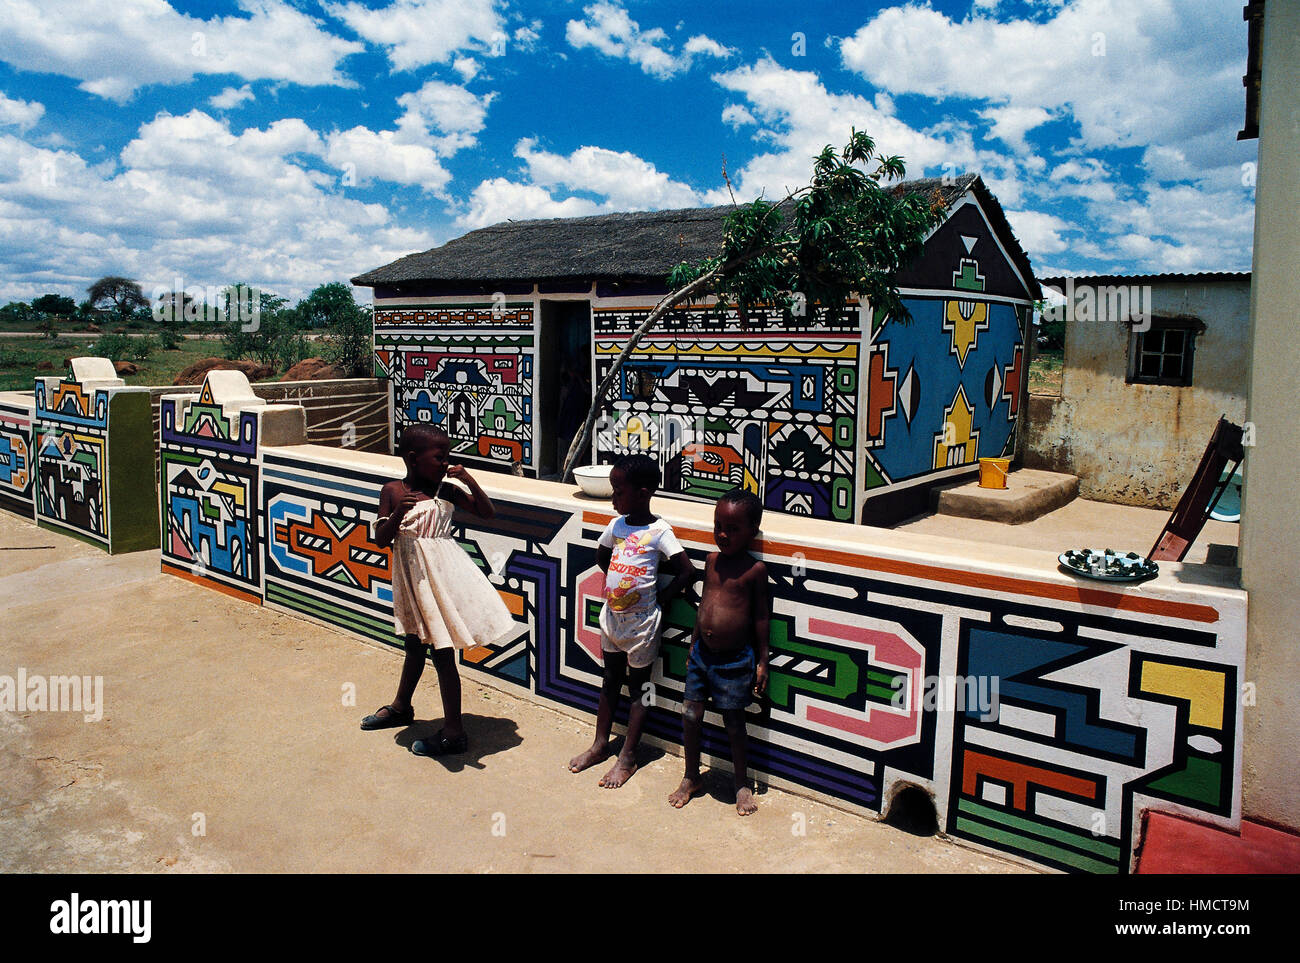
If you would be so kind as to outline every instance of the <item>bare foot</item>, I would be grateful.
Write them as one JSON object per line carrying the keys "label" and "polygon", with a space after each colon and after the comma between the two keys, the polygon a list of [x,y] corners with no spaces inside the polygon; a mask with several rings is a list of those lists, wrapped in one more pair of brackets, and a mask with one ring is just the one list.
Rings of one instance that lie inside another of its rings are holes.
{"label": "bare foot", "polygon": [[685,776],[676,791],[669,796],[669,802],[674,808],[681,809],[696,795],[703,790],[703,782],[698,778],[692,779]]}
{"label": "bare foot", "polygon": [[576,773],[584,770],[608,757],[610,750],[608,743],[599,746],[594,745],[584,752],[574,757],[568,762],[569,771]]}
{"label": "bare foot", "polygon": [[600,787],[613,789],[621,787],[637,770],[637,766],[634,760],[626,760],[620,755],[615,764],[598,782]]}
{"label": "bare foot", "polygon": [[739,815],[744,816],[752,814],[756,812],[758,808],[753,796],[752,791],[747,787],[742,787],[736,791],[736,810]]}

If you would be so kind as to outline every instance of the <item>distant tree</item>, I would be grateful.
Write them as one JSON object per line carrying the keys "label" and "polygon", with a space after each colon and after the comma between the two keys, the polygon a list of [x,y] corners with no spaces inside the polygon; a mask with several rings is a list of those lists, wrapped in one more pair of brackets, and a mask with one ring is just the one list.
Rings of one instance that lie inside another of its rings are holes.
{"label": "distant tree", "polygon": [[96,281],[88,288],[89,300],[92,306],[98,308],[112,308],[118,316],[118,320],[123,323],[133,320],[138,312],[149,312],[150,302],[137,282],[123,277],[115,276],[105,276]]}
{"label": "distant tree", "polygon": [[8,327],[30,330],[37,320],[36,313],[30,304],[20,301],[13,301],[0,308],[0,323]]}
{"label": "distant tree", "polygon": [[73,317],[77,309],[76,303],[72,298],[52,293],[36,298],[32,303],[32,308],[39,313],[69,319]]}
{"label": "distant tree", "polygon": [[232,359],[249,358],[284,370],[308,356],[310,347],[300,328],[299,313],[295,307],[289,307],[287,299],[245,284],[229,286],[222,291],[222,304],[224,320],[222,339],[226,356]]}
{"label": "distant tree", "polygon": [[367,376],[373,372],[373,353],[371,311],[369,306],[357,305],[351,287],[341,282],[332,282],[317,287],[298,306],[299,315],[305,325],[314,329],[323,327],[327,329],[325,357],[331,363],[341,368],[350,377]]}

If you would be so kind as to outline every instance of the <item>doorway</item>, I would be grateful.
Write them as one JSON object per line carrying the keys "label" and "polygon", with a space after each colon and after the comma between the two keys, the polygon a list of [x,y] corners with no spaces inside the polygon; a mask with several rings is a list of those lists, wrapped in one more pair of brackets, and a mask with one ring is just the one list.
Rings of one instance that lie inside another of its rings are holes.
{"label": "doorway", "polygon": [[[571,440],[581,428],[592,399],[591,310],[590,302],[585,300],[541,300],[540,305],[540,323],[536,362],[536,390],[537,406],[534,425],[539,478],[558,478]],[[590,458],[585,452],[576,464],[586,464]]]}

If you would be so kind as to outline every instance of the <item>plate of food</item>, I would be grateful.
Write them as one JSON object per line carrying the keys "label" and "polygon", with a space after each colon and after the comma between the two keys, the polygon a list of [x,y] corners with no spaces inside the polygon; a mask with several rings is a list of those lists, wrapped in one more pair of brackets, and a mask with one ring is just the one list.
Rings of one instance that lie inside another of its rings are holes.
{"label": "plate of food", "polygon": [[1068,550],[1057,557],[1060,564],[1072,574],[1103,581],[1124,582],[1136,582],[1155,577],[1159,572],[1157,563],[1134,552],[1119,553],[1109,548],[1100,551],[1087,548],[1075,550]]}

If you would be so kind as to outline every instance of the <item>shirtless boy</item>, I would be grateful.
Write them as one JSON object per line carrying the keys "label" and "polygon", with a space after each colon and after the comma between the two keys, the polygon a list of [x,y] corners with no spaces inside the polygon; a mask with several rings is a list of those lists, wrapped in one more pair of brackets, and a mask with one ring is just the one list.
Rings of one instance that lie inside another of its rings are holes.
{"label": "shirtless boy", "polygon": [[756,495],[736,488],[722,495],[715,507],[714,536],[719,551],[707,556],[703,587],[687,668],[683,713],[685,772],[682,782],[668,800],[674,808],[683,808],[703,787],[699,771],[701,729],[706,701],[711,696],[724,721],[731,748],[738,815],[749,815],[758,809],[747,777],[747,741],[744,713],[752,694],[760,697],[767,687],[769,627],[771,604],[768,574],[764,563],[754,558],[748,551],[758,532],[763,506]]}

